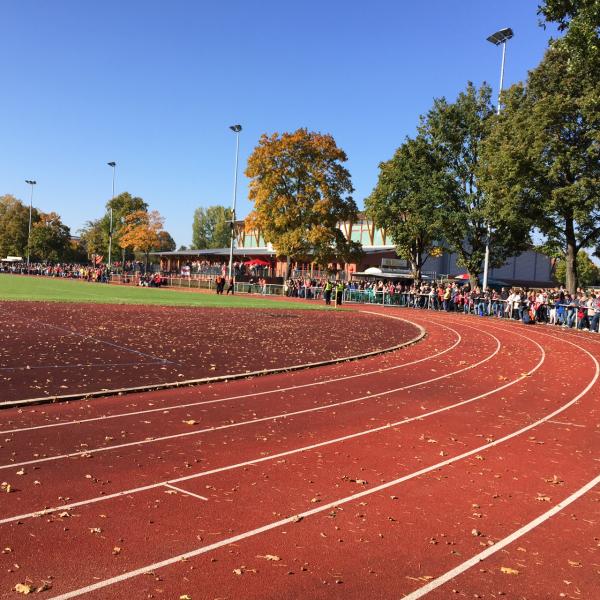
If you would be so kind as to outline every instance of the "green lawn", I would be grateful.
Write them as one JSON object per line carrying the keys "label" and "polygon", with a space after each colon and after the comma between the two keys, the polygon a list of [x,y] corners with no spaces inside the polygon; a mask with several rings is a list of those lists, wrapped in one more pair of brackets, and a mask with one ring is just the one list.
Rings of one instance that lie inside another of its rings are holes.
{"label": "green lawn", "polygon": [[324,309],[321,303],[274,300],[252,295],[218,296],[213,292],[187,292],[175,290],[150,288],[133,287],[84,282],[76,280],[42,278],[0,274],[0,300],[73,302],[71,303],[144,304],[179,306],[225,307],[284,309]]}

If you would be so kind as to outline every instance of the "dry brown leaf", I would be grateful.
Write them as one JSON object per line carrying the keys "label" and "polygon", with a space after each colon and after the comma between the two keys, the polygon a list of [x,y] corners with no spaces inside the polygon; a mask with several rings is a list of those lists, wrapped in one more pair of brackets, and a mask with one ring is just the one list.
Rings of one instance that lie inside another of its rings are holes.
{"label": "dry brown leaf", "polygon": [[181,421],[184,423],[188,425],[196,425],[198,422],[196,420],[192,419],[188,420]]}
{"label": "dry brown leaf", "polygon": [[513,569],[509,567],[501,567],[501,569],[500,569],[502,573],[512,575],[518,575],[519,573],[519,571],[515,569]]}
{"label": "dry brown leaf", "polygon": [[31,585],[29,584],[25,584],[19,583],[15,585],[14,590],[18,593],[26,595],[35,592],[35,588]]}

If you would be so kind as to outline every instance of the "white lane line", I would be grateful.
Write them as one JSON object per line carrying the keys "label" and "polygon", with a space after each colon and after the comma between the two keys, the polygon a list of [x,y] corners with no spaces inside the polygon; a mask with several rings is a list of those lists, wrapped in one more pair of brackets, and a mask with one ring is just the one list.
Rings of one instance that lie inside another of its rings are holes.
{"label": "white lane line", "polygon": [[437,578],[433,579],[428,583],[417,590],[403,597],[406,600],[416,600],[420,598],[453,579],[472,567],[477,565],[482,561],[496,553],[545,522],[588,492],[600,483],[600,475],[599,475],[549,510],[528,523],[493,545]]}
{"label": "white lane line", "polygon": [[322,411],[403,391],[435,382],[474,368],[490,360],[497,355],[501,348],[501,341],[492,334],[485,332],[496,341],[497,345],[495,350],[489,356],[478,362],[452,372],[430,379],[372,394],[362,396],[352,399],[285,413],[281,413],[274,415],[216,426],[209,427],[193,431],[150,438],[120,444],[89,449],[68,453],[1,465],[0,470],[8,469],[16,467],[43,463],[99,453],[135,446],[140,446],[163,441],[183,438],[248,425]]}
{"label": "white lane line", "polygon": [[362,498],[439,469],[503,443],[531,430],[546,422],[571,407],[591,389],[598,379],[600,372],[600,365],[593,355],[583,348],[579,349],[588,354],[595,364],[595,371],[594,376],[588,384],[578,395],[558,409],[533,423],[491,442],[436,464],[388,482],[363,491],[297,514],[219,541],[143,567],[95,583],[54,597],[50,600],[66,600],[125,581],[148,572],[168,566],[184,560],[205,554],[211,551],[255,536],[294,522],[299,518],[306,518],[323,512],[340,505]]}
{"label": "white lane line", "polygon": [[[123,496],[142,492],[162,486],[167,483],[172,484],[179,483],[227,471],[254,465],[327,446],[379,432],[392,429],[395,427],[430,417],[476,401],[506,389],[528,377],[540,368],[545,361],[546,356],[543,348],[533,340],[529,340],[538,346],[541,352],[540,360],[533,368],[516,379],[486,392],[463,401],[412,417],[407,418],[381,426],[361,431],[275,454],[245,461],[169,480],[147,485],[72,503],[14,516],[0,519],[0,525],[28,518],[37,517],[59,511],[66,510]],[[515,334],[527,339],[525,335]]]}
{"label": "white lane line", "polygon": [[563,426],[569,426],[576,427],[585,428],[586,426],[582,424],[577,424],[568,422],[554,421],[550,421],[554,424],[562,425]]}
{"label": "white lane line", "polygon": [[185,489],[180,488],[170,484],[171,483],[165,483],[164,486],[176,491],[182,494],[191,496],[204,501],[208,501],[208,498],[205,497],[194,493]]}
{"label": "white lane line", "polygon": [[[281,393],[309,387],[314,387],[371,375],[383,373],[403,368],[436,358],[450,351],[460,344],[462,337],[455,329],[438,323],[439,326],[456,334],[456,340],[451,346],[437,353],[410,362],[356,374],[327,379],[320,381],[290,386],[282,388],[272,388],[268,390],[260,391],[210,400],[193,402],[170,406],[165,404],[163,407],[104,416],[25,427],[6,430],[0,430],[0,435],[30,431],[48,428],[77,425],[84,423],[127,417],[194,407],[204,405],[218,403],[266,395],[274,393]],[[420,325],[399,317],[388,315],[379,315],[407,322],[423,330]],[[472,329],[478,330],[478,328],[466,325]]]}
{"label": "white lane line", "polygon": [[[28,318],[26,321],[29,321],[37,325],[40,325],[61,331],[70,335],[76,336],[125,351],[156,360],[164,363],[180,365],[179,363],[150,354],[139,351],[134,349],[121,346],[115,343],[100,339],[74,331],[69,329]],[[20,318],[15,315],[12,315],[4,311],[10,318]]]}
{"label": "white lane line", "polygon": [[23,371],[37,369],[59,369],[82,368],[106,368],[110,367],[133,366],[162,365],[165,362],[161,360],[160,361],[146,362],[113,363],[93,363],[71,364],[40,365],[32,366],[4,367],[0,367],[0,371]]}

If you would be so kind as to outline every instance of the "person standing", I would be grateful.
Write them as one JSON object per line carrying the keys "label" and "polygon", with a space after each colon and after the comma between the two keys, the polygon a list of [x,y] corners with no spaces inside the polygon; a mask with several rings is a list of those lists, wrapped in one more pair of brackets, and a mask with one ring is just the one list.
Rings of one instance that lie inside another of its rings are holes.
{"label": "person standing", "polygon": [[233,296],[234,294],[234,279],[232,276],[229,280],[229,283],[227,288],[226,295],[228,295],[231,293]]}
{"label": "person standing", "polygon": [[331,306],[331,298],[333,289],[333,285],[331,281],[327,280],[327,281],[324,287],[324,294],[325,304],[329,306],[330,304]]}
{"label": "person standing", "polygon": [[337,285],[336,288],[336,306],[341,306],[343,301],[344,285],[344,283],[340,280]]}

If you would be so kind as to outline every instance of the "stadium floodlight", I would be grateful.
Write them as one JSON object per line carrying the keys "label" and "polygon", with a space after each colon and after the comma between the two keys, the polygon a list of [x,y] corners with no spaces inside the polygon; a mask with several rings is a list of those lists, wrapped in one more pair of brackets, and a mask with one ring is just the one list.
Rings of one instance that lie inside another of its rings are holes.
{"label": "stadium floodlight", "polygon": [[[111,268],[112,248],[113,226],[113,209],[111,205],[110,210],[109,238],[108,257],[108,276],[110,277]],[[111,161],[106,164],[112,168],[112,194],[111,201],[115,196],[115,179],[116,161]]]}
{"label": "stadium floodlight", "polygon": [[514,34],[512,28],[505,28],[496,32],[488,37],[486,40],[496,45],[499,45],[506,42],[507,40],[512,38]]}
{"label": "stadium floodlight", "polygon": [[29,275],[30,257],[30,240],[32,220],[32,211],[33,193],[34,187],[38,182],[34,180],[25,180],[26,183],[31,186],[30,200],[29,215],[28,236],[27,243],[27,272]]}
{"label": "stadium floodlight", "polygon": [[237,186],[238,170],[239,148],[239,134],[243,127],[239,124],[228,127],[236,134],[236,151],[235,158],[234,181],[233,199],[231,221],[230,253],[229,254],[229,279],[232,279],[233,267],[233,252],[235,236],[235,222],[236,206]]}
{"label": "stadium floodlight", "polygon": [[[497,113],[499,115],[501,111],[501,96],[503,85],[505,63],[506,47],[506,42],[514,36],[513,30],[510,28],[504,28],[494,33],[487,38],[487,41],[497,46],[502,45],[502,56],[500,78],[500,82],[498,94]],[[487,238],[485,251],[484,266],[483,280],[482,284],[483,290],[487,289],[488,282],[489,264],[490,244],[491,228],[488,222],[487,231]]]}

